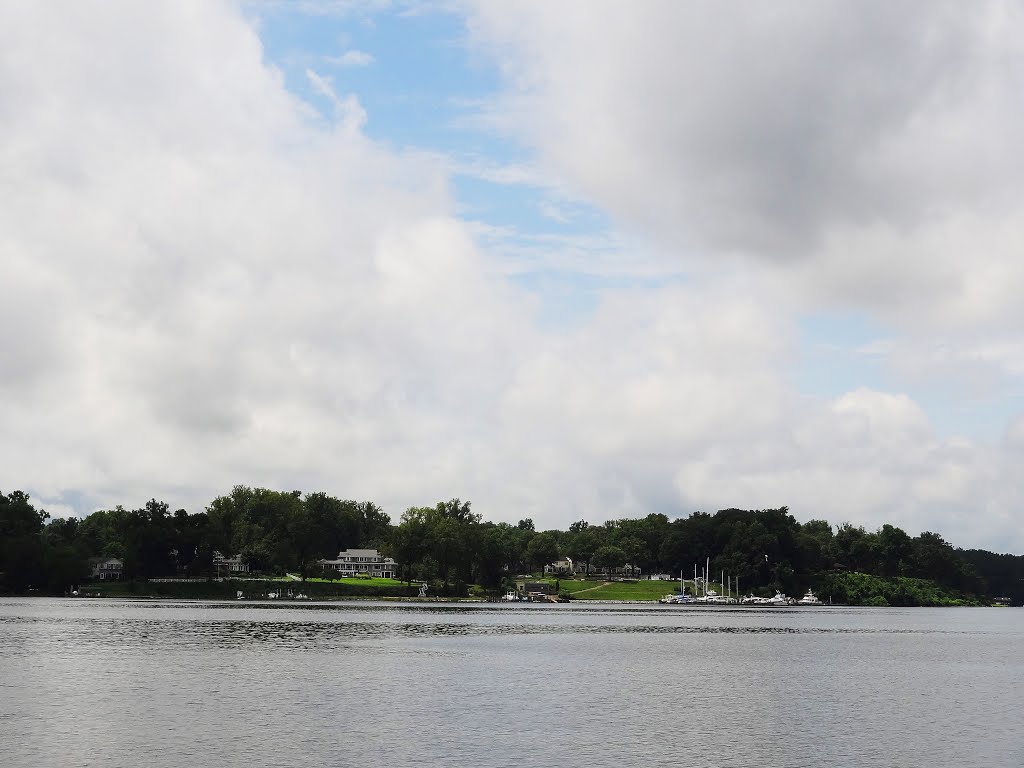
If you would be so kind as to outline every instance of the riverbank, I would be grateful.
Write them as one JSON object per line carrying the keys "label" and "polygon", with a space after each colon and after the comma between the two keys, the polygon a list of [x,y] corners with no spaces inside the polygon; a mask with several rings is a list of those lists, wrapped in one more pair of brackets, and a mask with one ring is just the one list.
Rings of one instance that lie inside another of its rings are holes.
{"label": "riverbank", "polygon": [[191,600],[282,599],[339,600],[359,598],[374,599],[410,599],[419,596],[419,587],[397,582],[393,584],[368,584],[355,580],[351,582],[313,582],[249,579],[227,579],[222,581],[171,582],[167,581],[119,581],[97,582],[84,585],[78,590],[79,596],[97,598],[142,598]]}
{"label": "riverbank", "polygon": [[[301,580],[293,578],[237,578],[218,580],[175,581],[165,580],[102,581],[84,584],[77,591],[81,597],[138,598],[184,600],[271,600],[306,599],[318,601],[365,599],[459,602],[478,602],[497,601],[499,594],[486,595],[480,587],[471,587],[468,593],[444,595],[439,584],[428,588],[427,598],[420,598],[420,584],[410,585],[390,579]],[[843,573],[824,577],[816,590],[823,601],[848,606],[949,607],[990,605],[989,601],[943,588],[931,581],[901,577],[888,579],[856,573]],[[653,603],[666,593],[678,591],[679,582],[646,580],[558,579],[537,579],[566,600],[593,603]],[[686,581],[683,587],[693,595],[695,584]],[[29,592],[36,597],[46,593]]]}

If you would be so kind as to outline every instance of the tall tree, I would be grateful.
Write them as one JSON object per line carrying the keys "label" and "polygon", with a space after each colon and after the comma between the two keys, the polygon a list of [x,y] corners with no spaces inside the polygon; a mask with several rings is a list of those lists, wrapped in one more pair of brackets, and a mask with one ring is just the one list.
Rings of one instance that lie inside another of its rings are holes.
{"label": "tall tree", "polygon": [[603,570],[609,575],[613,573],[615,569],[625,566],[627,559],[626,553],[620,548],[615,546],[606,545],[601,547],[594,553],[593,560],[595,566]]}
{"label": "tall tree", "polygon": [[552,533],[548,532],[536,534],[531,540],[527,548],[527,560],[531,566],[539,566],[542,571],[543,567],[551,563],[559,557],[559,551],[557,541]]}

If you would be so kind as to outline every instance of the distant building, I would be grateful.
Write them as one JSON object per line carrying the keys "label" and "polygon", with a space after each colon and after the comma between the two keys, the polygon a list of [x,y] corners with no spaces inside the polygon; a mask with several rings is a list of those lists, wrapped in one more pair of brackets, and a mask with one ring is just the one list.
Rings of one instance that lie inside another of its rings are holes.
{"label": "distant building", "polygon": [[250,569],[248,563],[244,562],[240,553],[230,558],[226,557],[218,551],[214,551],[213,554],[212,564],[218,575],[229,574],[248,573]]}
{"label": "distant building", "polygon": [[592,565],[587,570],[587,564],[577,563],[572,571],[576,574],[585,574],[603,576],[609,578],[615,577],[622,578],[638,578],[641,574],[641,567],[629,564],[611,569],[606,569],[598,568]]}
{"label": "distant building", "polygon": [[568,558],[562,558],[544,566],[544,571],[545,575],[565,575],[572,574],[574,570],[573,561]]}
{"label": "distant building", "polygon": [[123,577],[123,561],[118,558],[90,558],[91,574],[94,579],[104,580],[121,580]]}
{"label": "distant building", "polygon": [[548,582],[537,582],[523,581],[517,583],[517,588],[520,593],[526,595],[548,595],[554,593],[554,587]]}
{"label": "distant building", "polygon": [[352,577],[364,574],[377,578],[398,578],[399,567],[391,557],[382,557],[377,549],[347,549],[339,553],[336,559],[331,560],[323,559],[318,561],[322,568],[336,570],[341,577]]}

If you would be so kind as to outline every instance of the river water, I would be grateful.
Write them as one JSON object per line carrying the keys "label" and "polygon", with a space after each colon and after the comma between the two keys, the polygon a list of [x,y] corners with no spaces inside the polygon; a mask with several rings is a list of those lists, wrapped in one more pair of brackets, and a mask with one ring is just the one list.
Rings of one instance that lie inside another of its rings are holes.
{"label": "river water", "polygon": [[1017,609],[702,608],[644,605],[526,605],[353,603],[282,604],[0,599],[0,766],[27,766],[444,766],[482,768],[513,766],[960,766],[1024,766],[1024,611]]}

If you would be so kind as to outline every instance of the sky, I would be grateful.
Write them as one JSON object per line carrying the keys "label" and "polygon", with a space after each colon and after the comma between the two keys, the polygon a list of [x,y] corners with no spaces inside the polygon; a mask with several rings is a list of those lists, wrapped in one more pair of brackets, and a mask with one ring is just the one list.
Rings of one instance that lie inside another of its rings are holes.
{"label": "sky", "polygon": [[627,517],[787,505],[797,519],[937,532],[956,545],[1024,554],[1024,302],[1024,152],[1024,10],[1012,2],[759,2],[735,11],[719,3],[282,1],[10,2],[0,14],[0,491],[23,490],[55,517],[157,499],[196,513],[237,484],[374,500],[396,521],[405,509],[459,496],[490,521],[533,519],[538,530]]}

